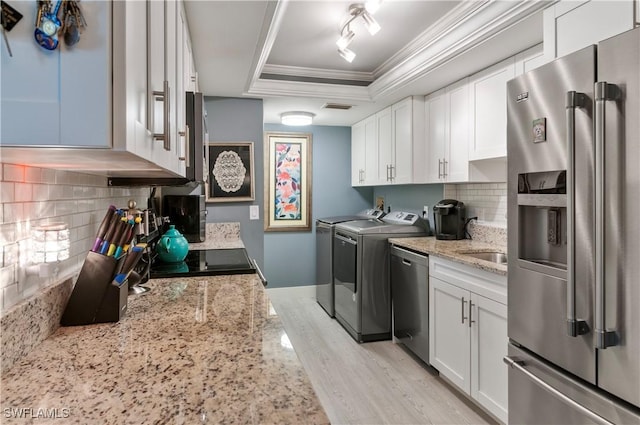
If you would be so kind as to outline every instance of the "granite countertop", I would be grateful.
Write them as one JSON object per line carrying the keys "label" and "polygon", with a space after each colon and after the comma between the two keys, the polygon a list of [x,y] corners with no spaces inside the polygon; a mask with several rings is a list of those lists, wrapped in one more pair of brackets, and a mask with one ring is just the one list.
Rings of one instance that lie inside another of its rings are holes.
{"label": "granite countertop", "polygon": [[389,238],[389,243],[400,247],[404,247],[424,254],[437,256],[494,273],[502,275],[507,275],[507,266],[504,264],[499,264],[474,258],[460,253],[461,251],[472,252],[495,251],[506,253],[506,247],[500,245],[490,244],[469,239],[448,241],[444,240],[438,240],[434,237],[410,237],[408,238]]}
{"label": "granite countertop", "polygon": [[194,243],[189,243],[189,249],[193,250],[196,249],[200,250],[207,249],[226,249],[243,248],[245,247],[240,236],[240,223],[232,222],[226,223],[206,223],[206,234],[204,242]]}
{"label": "granite countertop", "polygon": [[[113,424],[162,423],[188,424],[203,423],[330,423],[295,352],[288,341],[282,324],[272,307],[259,278],[253,274],[196,278],[172,278],[151,280],[146,284],[152,291],[128,298],[128,312],[120,322],[73,327],[61,327],[39,346],[17,362],[2,377],[1,403],[4,423],[42,423],[42,414],[58,415],[52,422],[85,424],[90,423]],[[14,417],[19,409],[32,409],[20,411],[29,419]]]}

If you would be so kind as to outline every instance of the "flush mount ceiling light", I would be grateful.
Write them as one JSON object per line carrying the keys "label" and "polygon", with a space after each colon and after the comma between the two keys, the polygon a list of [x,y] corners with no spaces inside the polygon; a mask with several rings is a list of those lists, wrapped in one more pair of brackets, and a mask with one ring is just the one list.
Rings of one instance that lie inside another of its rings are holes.
{"label": "flush mount ceiling light", "polygon": [[281,122],[283,125],[294,126],[300,126],[311,125],[315,114],[309,112],[299,111],[292,111],[290,112],[286,112],[281,114]]}
{"label": "flush mount ceiling light", "polygon": [[350,25],[353,21],[359,17],[363,18],[365,26],[371,35],[375,35],[381,28],[377,21],[373,18],[372,14],[380,7],[382,0],[368,0],[365,4],[359,3],[349,5],[349,13],[350,17],[342,27],[340,33],[340,37],[336,42],[339,54],[348,62],[352,62],[355,57],[355,53],[347,48],[356,34],[351,30]]}

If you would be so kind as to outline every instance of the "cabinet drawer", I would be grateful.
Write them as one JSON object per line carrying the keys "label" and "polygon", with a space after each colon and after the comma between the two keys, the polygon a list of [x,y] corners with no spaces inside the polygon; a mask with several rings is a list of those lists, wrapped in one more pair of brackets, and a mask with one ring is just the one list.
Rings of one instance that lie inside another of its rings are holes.
{"label": "cabinet drawer", "polygon": [[507,277],[476,268],[463,264],[448,260],[430,254],[429,259],[429,276],[440,279],[503,304],[507,305]]}

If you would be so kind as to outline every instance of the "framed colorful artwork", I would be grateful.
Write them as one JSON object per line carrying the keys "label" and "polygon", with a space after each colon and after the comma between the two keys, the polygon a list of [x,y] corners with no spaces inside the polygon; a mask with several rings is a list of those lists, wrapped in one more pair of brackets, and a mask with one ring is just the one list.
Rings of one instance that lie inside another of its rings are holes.
{"label": "framed colorful artwork", "polygon": [[253,142],[209,142],[207,146],[209,162],[208,177],[207,182],[205,182],[206,202],[232,202],[251,201],[255,199],[254,186],[254,164]]}
{"label": "framed colorful artwork", "polygon": [[266,132],[265,137],[265,180],[265,216],[264,231],[311,231],[312,145],[312,139],[311,134],[303,133],[278,133]]}

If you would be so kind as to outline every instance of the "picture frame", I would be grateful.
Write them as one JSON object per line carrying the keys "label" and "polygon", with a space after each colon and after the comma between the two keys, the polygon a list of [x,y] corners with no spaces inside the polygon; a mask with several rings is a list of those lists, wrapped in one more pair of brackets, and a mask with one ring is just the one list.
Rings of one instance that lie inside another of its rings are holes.
{"label": "picture frame", "polygon": [[264,140],[265,176],[264,180],[265,188],[264,197],[265,201],[264,212],[264,230],[268,232],[301,231],[311,231],[312,181],[312,135],[307,133],[266,132]]}
{"label": "picture frame", "polygon": [[208,169],[208,178],[205,184],[205,202],[243,202],[255,200],[254,151],[254,142],[207,142],[207,152],[209,160]]}

